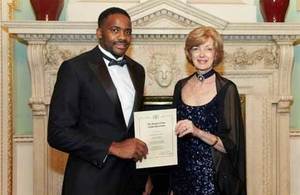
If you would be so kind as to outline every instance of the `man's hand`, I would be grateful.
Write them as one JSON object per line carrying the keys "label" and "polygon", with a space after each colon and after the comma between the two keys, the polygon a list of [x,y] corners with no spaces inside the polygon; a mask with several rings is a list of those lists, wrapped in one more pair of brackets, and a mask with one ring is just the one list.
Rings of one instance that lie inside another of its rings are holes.
{"label": "man's hand", "polygon": [[113,142],[110,147],[109,150],[109,154],[111,154],[124,159],[132,159],[136,161],[142,161],[143,157],[145,160],[147,153],[148,155],[148,149],[145,143],[142,141],[138,139],[134,138],[130,138],[120,142]]}

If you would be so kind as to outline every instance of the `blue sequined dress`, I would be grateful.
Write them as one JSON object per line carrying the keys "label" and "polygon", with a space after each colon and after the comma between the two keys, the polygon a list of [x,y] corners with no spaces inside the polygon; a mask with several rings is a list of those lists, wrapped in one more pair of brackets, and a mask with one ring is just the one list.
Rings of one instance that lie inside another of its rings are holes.
{"label": "blue sequined dress", "polygon": [[[207,144],[200,139],[189,135],[187,135],[181,138],[178,138],[178,166],[171,172],[171,189],[175,195],[217,195],[214,178],[215,172],[213,167],[212,152],[211,146]],[[177,114],[178,120],[188,119],[193,121],[194,125],[199,128],[213,134],[217,127],[218,122],[217,105],[216,97],[207,104],[199,106],[190,106],[185,104],[181,101],[177,107]]]}

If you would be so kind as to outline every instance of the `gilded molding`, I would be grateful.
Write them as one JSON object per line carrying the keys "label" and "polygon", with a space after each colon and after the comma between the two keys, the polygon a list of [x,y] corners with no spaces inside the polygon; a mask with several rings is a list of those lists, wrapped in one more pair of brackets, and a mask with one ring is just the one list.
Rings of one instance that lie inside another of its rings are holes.
{"label": "gilded molding", "polygon": [[14,124],[13,117],[13,70],[14,58],[13,45],[14,40],[11,39],[7,42],[9,43],[8,48],[8,65],[7,63],[8,69],[8,101],[7,99],[8,105],[8,131],[7,136],[8,144],[8,171],[8,184],[7,182],[8,188],[8,194],[11,195],[13,194],[13,135],[14,129],[13,122]]}
{"label": "gilded molding", "polygon": [[[1,82],[7,83],[6,90],[2,84],[1,86],[1,94],[7,93],[7,110],[4,110],[1,104],[1,113],[5,116],[1,120],[1,127],[5,127],[5,129],[1,129],[0,135],[1,137],[1,143],[0,149],[2,150],[0,153],[1,157],[0,158],[1,162],[0,175],[1,176],[0,181],[0,188],[5,189],[5,194],[12,195],[13,193],[13,131],[13,71],[13,55],[14,57],[13,48],[13,40],[10,39],[10,35],[4,41],[4,38],[1,31],[0,39],[1,47],[0,52],[1,50],[0,59],[2,64],[7,67],[7,72],[3,72],[3,68],[1,68],[1,78],[3,79],[6,78],[6,81],[2,80]],[[13,19],[14,12],[16,8],[17,0],[13,0],[8,3],[4,5],[3,3],[8,1],[0,1],[0,10],[4,12],[8,11],[6,16],[1,13],[0,20],[9,20],[9,21]],[[2,49],[6,49],[7,53],[7,56],[3,56],[4,51],[3,53]],[[3,46],[3,42],[8,42],[7,46]],[[6,146],[6,150],[4,153],[2,146]],[[3,168],[7,169],[5,175],[3,169]],[[3,123],[5,119],[7,123],[4,125]],[[2,77],[4,73],[8,75]],[[2,28],[2,22],[0,22],[1,26]],[[4,58],[8,60],[6,62]],[[1,189],[0,193],[3,192]]]}
{"label": "gilded molding", "polygon": [[[1,164],[0,171],[0,187],[2,190],[3,186],[3,169],[4,171],[2,164],[4,155],[3,151],[3,141],[2,137],[4,137],[3,135],[3,131],[4,131],[2,127],[4,126],[3,123],[3,118],[5,117],[2,117],[4,113],[3,110],[3,106],[2,101],[3,103],[2,97],[0,97],[0,132],[0,166]],[[2,48],[3,43],[2,42],[2,34],[0,34],[0,59],[2,64],[3,55]],[[0,93],[2,96],[3,92],[3,89],[2,80],[0,80]],[[2,1],[0,1],[0,9],[2,12],[3,8],[2,5]],[[3,70],[1,67],[0,71],[1,79],[3,74]],[[0,15],[0,24],[2,27],[2,15]]]}
{"label": "gilded molding", "polygon": [[8,2],[8,16],[9,20],[13,20],[14,18],[14,13],[18,6],[17,7],[18,3],[17,1],[19,0],[11,0],[9,4]]}

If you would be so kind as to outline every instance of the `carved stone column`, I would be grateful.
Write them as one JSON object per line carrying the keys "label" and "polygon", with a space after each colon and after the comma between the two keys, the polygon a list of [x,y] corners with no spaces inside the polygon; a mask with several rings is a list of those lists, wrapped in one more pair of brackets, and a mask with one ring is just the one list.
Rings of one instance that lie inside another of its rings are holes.
{"label": "carved stone column", "polygon": [[47,179],[48,162],[47,141],[47,131],[45,131],[47,128],[47,109],[45,101],[44,78],[45,54],[45,49],[46,43],[49,38],[47,35],[42,35],[38,36],[32,35],[24,36],[23,38],[28,41],[27,51],[29,67],[31,75],[31,81],[32,95],[29,101],[29,103],[32,109],[33,121],[33,138],[34,136],[33,145],[34,150],[33,161],[34,172],[33,174],[34,184],[33,189],[34,195],[46,195],[48,186]]}
{"label": "carved stone column", "polygon": [[277,117],[275,118],[278,129],[277,133],[277,139],[276,141],[278,146],[276,156],[276,161],[278,169],[276,177],[276,190],[278,194],[290,194],[290,182],[286,182],[290,180],[290,157],[289,152],[290,148],[289,135],[289,122],[290,108],[293,98],[291,94],[291,81],[290,83],[292,73],[294,54],[294,49],[293,44],[296,39],[296,36],[286,36],[283,35],[279,36],[273,36],[279,48],[278,52],[278,56],[280,56],[279,62],[278,89],[278,97],[275,103],[276,108],[277,112]]}

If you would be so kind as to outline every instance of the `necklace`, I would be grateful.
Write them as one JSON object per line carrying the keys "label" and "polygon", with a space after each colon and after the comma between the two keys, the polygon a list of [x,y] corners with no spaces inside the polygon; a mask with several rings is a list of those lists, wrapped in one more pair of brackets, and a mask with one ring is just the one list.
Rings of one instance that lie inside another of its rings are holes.
{"label": "necklace", "polygon": [[215,72],[212,68],[211,70],[203,74],[199,72],[194,73],[196,74],[196,78],[201,82],[202,82],[206,79],[213,75]]}

